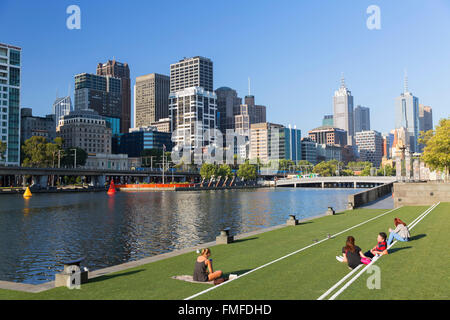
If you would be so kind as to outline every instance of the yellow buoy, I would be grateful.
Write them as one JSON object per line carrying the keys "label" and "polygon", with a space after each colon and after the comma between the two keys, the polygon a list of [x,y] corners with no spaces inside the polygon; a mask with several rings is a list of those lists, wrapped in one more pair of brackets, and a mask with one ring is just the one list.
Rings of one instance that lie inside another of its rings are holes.
{"label": "yellow buoy", "polygon": [[25,193],[23,195],[24,198],[32,197],[32,194],[29,187],[27,187]]}

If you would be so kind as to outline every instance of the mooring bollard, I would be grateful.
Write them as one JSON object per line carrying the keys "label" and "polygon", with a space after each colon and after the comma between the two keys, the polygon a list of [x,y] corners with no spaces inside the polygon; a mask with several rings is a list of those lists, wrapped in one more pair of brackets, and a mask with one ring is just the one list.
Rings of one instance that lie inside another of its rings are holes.
{"label": "mooring bollard", "polygon": [[347,206],[347,210],[353,210],[354,208],[354,206],[352,202],[348,202]]}
{"label": "mooring bollard", "polygon": [[234,237],[229,235],[230,229],[228,228],[221,230],[219,236],[216,237],[216,244],[228,244],[233,242],[234,241]]}
{"label": "mooring bollard", "polygon": [[81,263],[85,258],[81,258],[73,261],[64,262],[64,268],[63,272],[55,275],[55,287],[66,286],[71,289],[75,288],[79,288],[80,285],[88,282],[88,269],[84,267],[81,267]]}
{"label": "mooring bollard", "polygon": [[295,216],[291,214],[286,222],[287,225],[289,226],[293,226],[298,225],[298,221]]}
{"label": "mooring bollard", "polygon": [[327,209],[326,215],[334,215],[335,214],[335,210],[331,207],[328,207],[328,211]]}

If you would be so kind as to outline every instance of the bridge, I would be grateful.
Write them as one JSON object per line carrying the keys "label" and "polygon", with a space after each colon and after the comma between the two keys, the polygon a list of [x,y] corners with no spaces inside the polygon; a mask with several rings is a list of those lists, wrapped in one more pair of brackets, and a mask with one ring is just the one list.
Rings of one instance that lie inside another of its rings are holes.
{"label": "bridge", "polygon": [[278,179],[275,184],[278,187],[304,187],[339,188],[371,188],[377,186],[395,182],[398,179],[395,177],[373,176],[335,176],[333,177],[326,177],[304,178],[300,178]]}

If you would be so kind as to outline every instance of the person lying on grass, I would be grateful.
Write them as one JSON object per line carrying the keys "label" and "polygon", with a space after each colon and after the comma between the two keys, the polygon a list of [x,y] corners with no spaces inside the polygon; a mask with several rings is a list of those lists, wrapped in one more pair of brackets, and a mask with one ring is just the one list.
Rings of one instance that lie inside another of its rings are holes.
{"label": "person lying on grass", "polygon": [[393,231],[390,227],[389,230],[390,234],[388,239],[387,242],[387,246],[389,246],[392,242],[394,238],[399,241],[404,242],[410,241],[409,240],[410,236],[409,230],[405,223],[400,219],[399,218],[395,218],[394,220],[394,224],[396,228]]}
{"label": "person lying on grass", "polygon": [[356,246],[355,243],[355,238],[352,236],[348,236],[346,242],[346,246],[342,248],[342,250],[343,256],[336,256],[336,259],[341,262],[344,262],[348,264],[349,269],[353,269],[357,267],[359,265],[363,263],[368,264],[371,260],[363,254],[360,247]]}
{"label": "person lying on grass", "polygon": [[200,256],[197,257],[194,269],[193,279],[194,281],[205,282],[209,281],[218,280],[222,275],[222,271],[219,270],[214,272],[212,265],[212,259],[208,259],[211,255],[211,250],[208,248],[206,248],[201,250]]}
{"label": "person lying on grass", "polygon": [[387,247],[386,239],[387,237],[386,233],[382,232],[380,232],[377,237],[377,245],[370,250],[365,253],[364,255],[372,259],[375,255],[379,255],[388,254]]}

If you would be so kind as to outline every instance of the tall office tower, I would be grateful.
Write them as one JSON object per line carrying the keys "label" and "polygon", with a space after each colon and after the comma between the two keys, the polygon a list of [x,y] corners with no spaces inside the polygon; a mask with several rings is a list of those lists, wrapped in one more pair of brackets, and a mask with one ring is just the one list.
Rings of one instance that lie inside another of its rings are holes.
{"label": "tall office tower", "polygon": [[433,129],[433,127],[432,108],[429,106],[424,106],[423,104],[419,104],[419,131],[428,131]]}
{"label": "tall office tower", "polygon": [[203,134],[205,130],[213,129],[217,129],[216,118],[217,107],[216,103],[217,97],[214,92],[205,90],[201,87],[194,87],[190,88],[186,88],[180,91],[169,94],[169,117],[171,120],[172,131],[176,131],[173,142],[185,148],[190,146],[191,148],[198,147],[202,147],[214,143],[216,137],[211,135],[205,140],[203,140]]}
{"label": "tall office tower", "polygon": [[192,58],[185,58],[170,66],[170,84],[169,107],[169,115],[172,131],[177,131],[173,137],[174,141],[177,145],[175,149],[179,146],[185,148],[190,146],[191,150],[214,143],[216,139],[215,135],[210,135],[205,141],[203,137],[204,130],[217,129],[217,96],[213,89],[213,64],[211,60],[203,57],[196,56]]}
{"label": "tall office tower", "polygon": [[342,129],[347,131],[347,143],[350,145],[354,145],[354,138],[353,101],[353,97],[350,92],[347,88],[345,84],[344,78],[341,78],[341,85],[339,90],[335,91],[334,98],[334,113],[333,115],[334,127]]}
{"label": "tall office tower", "polygon": [[6,44],[0,43],[0,141],[7,144],[6,151],[3,157],[0,161],[8,166],[20,166],[20,97],[21,75],[21,48]]}
{"label": "tall office tower", "polygon": [[359,151],[361,161],[368,161],[372,163],[376,167],[380,167],[381,162],[383,154],[383,140],[382,135],[378,132],[373,130],[367,131],[357,132],[355,136],[355,141]]}
{"label": "tall office tower", "polygon": [[263,123],[251,124],[250,133],[250,153],[249,158],[254,160],[259,159],[263,163],[267,163],[271,160],[285,159],[285,127],[279,124],[267,123]]}
{"label": "tall office tower", "polygon": [[80,110],[95,110],[99,115],[104,117],[112,130],[113,135],[121,132],[122,101],[121,100],[121,79],[110,76],[106,76],[84,73],[75,76],[75,111]]}
{"label": "tall office tower", "polygon": [[213,63],[210,59],[203,57],[197,56],[190,58],[185,58],[176,63],[170,65],[170,92],[172,93],[183,90],[183,89],[193,87],[203,87],[206,91],[213,92]]}
{"label": "tall office tower", "polygon": [[134,97],[135,121],[134,128],[151,126],[155,123],[169,116],[169,103],[170,83],[170,79],[168,76],[155,73],[142,76],[136,77],[136,83],[134,87]]}
{"label": "tall office tower", "polygon": [[370,110],[368,107],[364,107],[359,105],[354,109],[354,130],[355,134],[357,132],[366,131],[370,130]]}
{"label": "tall office tower", "polygon": [[396,98],[395,103],[395,128],[398,129],[404,127],[408,133],[409,138],[406,145],[412,153],[419,151],[417,141],[419,133],[419,99],[412,94],[408,89],[408,81],[406,75],[405,77],[404,92],[400,96]]}
{"label": "tall office tower", "polygon": [[255,105],[255,123],[262,123],[266,122],[266,106],[260,105]]}
{"label": "tall office tower", "polygon": [[[301,160],[305,160],[309,162],[314,165],[317,164],[317,152],[318,144],[312,140],[308,137],[306,137],[301,139],[301,151],[302,155]],[[304,170],[307,168],[301,168]]]}
{"label": "tall office tower", "polygon": [[242,103],[242,98],[238,97],[236,91],[230,88],[226,87],[222,87],[215,90],[217,97],[217,117],[218,127],[224,136],[227,129],[235,130],[235,116],[240,113],[240,106]]}
{"label": "tall office tower", "polygon": [[322,126],[328,126],[332,127],[334,126],[333,115],[325,115],[322,121]]}
{"label": "tall office tower", "polygon": [[55,116],[55,128],[59,125],[59,121],[63,115],[68,115],[72,110],[73,112],[73,108],[70,96],[60,98],[56,98],[55,102],[53,104],[53,113]]}
{"label": "tall office tower", "polygon": [[115,77],[121,79],[121,102],[120,131],[126,134],[131,126],[131,86],[129,65],[126,63],[121,63],[114,60],[109,60],[105,63],[99,63],[97,66],[97,75],[101,75]]}

